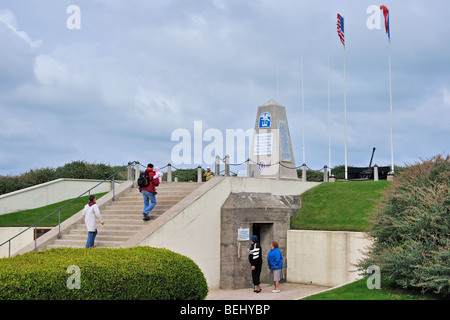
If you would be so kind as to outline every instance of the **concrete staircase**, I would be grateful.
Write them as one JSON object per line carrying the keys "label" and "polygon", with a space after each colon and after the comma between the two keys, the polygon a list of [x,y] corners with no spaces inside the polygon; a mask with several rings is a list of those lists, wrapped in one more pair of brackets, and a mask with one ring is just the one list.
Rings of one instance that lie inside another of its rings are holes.
{"label": "concrete staircase", "polygon": [[[202,183],[171,183],[163,182],[157,188],[157,204],[150,213],[151,220],[146,222],[142,220],[143,199],[142,195],[137,188],[134,188],[100,211],[104,221],[103,227],[97,219],[98,234],[95,241],[96,247],[118,247],[132,236],[138,233],[169,209],[199,187]],[[85,247],[87,236],[87,231],[83,218],[77,222],[66,232],[60,238],[45,246],[45,249],[60,247],[68,247],[81,248]]]}

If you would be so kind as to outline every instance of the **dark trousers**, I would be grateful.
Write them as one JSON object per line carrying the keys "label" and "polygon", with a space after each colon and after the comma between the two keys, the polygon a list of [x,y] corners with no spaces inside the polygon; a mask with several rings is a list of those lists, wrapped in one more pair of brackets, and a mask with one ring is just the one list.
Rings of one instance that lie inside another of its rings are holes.
{"label": "dark trousers", "polygon": [[261,264],[257,264],[256,266],[255,264],[255,268],[256,269],[252,270],[252,280],[254,285],[256,286],[260,285],[260,280],[261,268]]}

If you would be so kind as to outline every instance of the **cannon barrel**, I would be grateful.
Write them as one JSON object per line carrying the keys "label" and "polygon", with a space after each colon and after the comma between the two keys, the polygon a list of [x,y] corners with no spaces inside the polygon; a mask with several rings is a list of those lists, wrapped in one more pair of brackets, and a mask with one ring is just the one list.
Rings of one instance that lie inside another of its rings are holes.
{"label": "cannon barrel", "polygon": [[373,174],[372,167],[371,167],[374,154],[374,153],[376,149],[377,148],[373,147],[372,153],[368,168],[360,172],[360,178],[365,179],[370,179],[370,178],[372,175]]}
{"label": "cannon barrel", "polygon": [[368,169],[372,168],[371,167],[374,154],[374,153],[376,149],[377,148],[373,147],[372,155],[370,161]]}

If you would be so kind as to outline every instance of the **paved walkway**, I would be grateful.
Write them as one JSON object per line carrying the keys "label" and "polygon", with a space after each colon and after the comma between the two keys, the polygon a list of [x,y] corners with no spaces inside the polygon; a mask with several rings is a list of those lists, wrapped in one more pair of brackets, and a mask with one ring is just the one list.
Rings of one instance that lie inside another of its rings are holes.
{"label": "paved walkway", "polygon": [[229,290],[218,289],[210,290],[205,300],[297,300],[312,294],[327,290],[329,287],[315,285],[311,285],[285,282],[280,284],[280,293],[271,293],[275,286],[267,284],[261,284],[262,291],[259,293],[254,293],[252,288],[245,289]]}

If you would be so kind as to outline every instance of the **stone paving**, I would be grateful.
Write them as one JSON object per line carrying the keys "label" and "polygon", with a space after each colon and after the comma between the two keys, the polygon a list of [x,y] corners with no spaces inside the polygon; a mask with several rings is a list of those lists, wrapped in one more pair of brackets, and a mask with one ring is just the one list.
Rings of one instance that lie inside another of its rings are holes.
{"label": "stone paving", "polygon": [[253,288],[232,290],[211,289],[205,300],[297,300],[305,297],[314,294],[330,289],[330,287],[315,285],[292,283],[285,282],[280,284],[280,293],[271,293],[275,286],[267,284],[261,284],[262,291],[259,293],[254,293]]}

